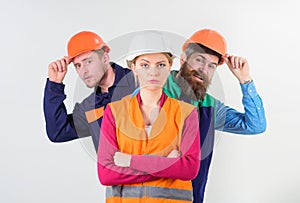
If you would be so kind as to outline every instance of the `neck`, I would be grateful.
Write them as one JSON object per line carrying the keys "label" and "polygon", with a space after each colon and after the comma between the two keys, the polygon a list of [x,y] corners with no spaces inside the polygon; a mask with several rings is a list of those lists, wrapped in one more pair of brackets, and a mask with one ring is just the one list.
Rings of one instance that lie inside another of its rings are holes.
{"label": "neck", "polygon": [[150,106],[154,107],[155,106],[159,106],[160,99],[162,94],[162,90],[161,88],[154,90],[148,90],[143,88],[143,89],[140,90],[140,94],[143,106]]}
{"label": "neck", "polygon": [[108,92],[108,88],[112,86],[114,82],[115,78],[115,74],[114,69],[110,66],[112,65],[108,65],[107,69],[106,69],[105,73],[102,78],[99,84],[99,88],[100,87],[102,92]]}
{"label": "neck", "polygon": [[162,88],[154,90],[141,89],[140,93],[141,99],[141,109],[143,116],[144,122],[146,126],[149,125],[153,125],[158,116],[160,109],[159,102],[160,104],[160,98],[162,94]]}

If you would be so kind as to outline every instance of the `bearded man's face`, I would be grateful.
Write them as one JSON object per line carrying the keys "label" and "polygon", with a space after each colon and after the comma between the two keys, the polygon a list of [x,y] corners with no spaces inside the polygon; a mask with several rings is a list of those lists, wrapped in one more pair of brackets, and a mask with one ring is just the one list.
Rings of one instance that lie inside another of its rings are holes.
{"label": "bearded man's face", "polygon": [[185,80],[189,85],[192,90],[192,98],[195,97],[199,100],[203,99],[206,95],[207,89],[211,81],[216,68],[218,63],[219,58],[216,56],[210,54],[200,53],[193,53],[182,65],[179,72],[181,77],[185,79]]}

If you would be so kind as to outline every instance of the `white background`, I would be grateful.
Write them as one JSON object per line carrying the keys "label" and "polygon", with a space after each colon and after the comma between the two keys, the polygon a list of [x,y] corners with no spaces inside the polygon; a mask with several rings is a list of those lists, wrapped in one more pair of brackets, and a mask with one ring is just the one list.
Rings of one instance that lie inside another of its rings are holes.
{"label": "white background", "polygon": [[[104,188],[98,181],[95,161],[87,152],[80,141],[59,144],[51,143],[47,138],[42,106],[43,92],[47,76],[47,67],[50,62],[66,55],[66,43],[70,36],[81,30],[90,30],[98,32],[107,42],[127,33],[147,29],[153,29],[171,32],[186,37],[199,29],[208,28],[214,29],[223,34],[227,41],[229,53],[247,57],[254,80],[265,106],[268,126],[266,132],[257,136],[241,136],[223,133],[216,146],[207,188],[205,202],[210,203],[295,203],[300,201],[299,122],[299,104],[300,34],[299,26],[300,4],[298,0],[273,1],[269,0],[261,1],[257,0],[247,1],[232,0],[224,1],[212,0],[208,1],[198,0],[189,1],[175,0],[171,1],[153,0],[146,1],[132,0],[125,1],[103,0],[67,1],[49,0],[7,1],[1,0],[0,15],[1,78],[0,82],[1,98],[0,185],[0,202],[74,202],[104,202]],[[217,69],[225,91],[225,103],[242,111],[240,86],[225,65]],[[71,67],[65,80],[67,97],[66,104],[72,111],[74,90],[78,77]]]}

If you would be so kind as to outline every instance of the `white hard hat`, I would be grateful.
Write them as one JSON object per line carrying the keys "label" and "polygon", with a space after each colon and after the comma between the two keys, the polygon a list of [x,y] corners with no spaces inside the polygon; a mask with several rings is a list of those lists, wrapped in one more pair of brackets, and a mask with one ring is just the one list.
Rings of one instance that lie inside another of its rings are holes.
{"label": "white hard hat", "polygon": [[173,56],[170,43],[167,39],[163,34],[163,33],[158,31],[152,30],[144,30],[146,31],[137,32],[133,37],[130,44],[129,45],[129,50],[126,59],[127,64],[130,68],[130,62],[138,56],[145,54],[158,53],[167,53],[171,56]]}

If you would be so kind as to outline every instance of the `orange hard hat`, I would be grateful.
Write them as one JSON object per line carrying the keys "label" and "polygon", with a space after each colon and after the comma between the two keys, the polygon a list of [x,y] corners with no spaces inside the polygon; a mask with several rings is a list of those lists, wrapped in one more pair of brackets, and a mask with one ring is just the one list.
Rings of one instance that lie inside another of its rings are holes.
{"label": "orange hard hat", "polygon": [[70,61],[72,61],[74,57],[75,57],[85,52],[90,51],[96,50],[100,49],[104,47],[106,52],[108,52],[111,50],[110,49],[107,45],[101,38],[100,36],[93,32],[89,31],[82,31],[72,36],[68,43],[67,47],[68,51],[68,57]]}
{"label": "orange hard hat", "polygon": [[[188,45],[188,44],[195,43],[200,44],[216,52],[222,56],[225,56],[226,52],[227,54],[226,42],[222,35],[221,35],[217,32],[213,30],[207,29],[203,29],[196,32],[188,39],[187,38],[186,42],[183,44],[182,49],[184,52]],[[224,63],[224,61],[222,58],[219,64],[220,65]]]}

